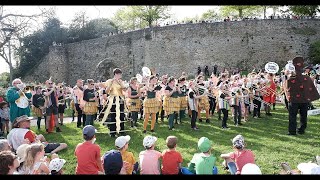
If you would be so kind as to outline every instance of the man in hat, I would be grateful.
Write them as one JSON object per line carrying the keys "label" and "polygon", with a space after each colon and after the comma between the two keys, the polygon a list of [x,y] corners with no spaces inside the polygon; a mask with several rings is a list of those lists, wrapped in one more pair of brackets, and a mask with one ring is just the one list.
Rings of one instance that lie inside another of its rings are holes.
{"label": "man in hat", "polygon": [[[307,115],[308,107],[309,103],[320,98],[320,96],[316,89],[313,82],[310,77],[306,75],[302,75],[303,69],[303,65],[304,61],[302,57],[295,57],[292,62],[295,68],[295,75],[292,76],[285,81],[283,87],[286,97],[288,101],[289,119],[289,130],[288,135],[296,135],[297,131],[300,134],[304,134],[307,126]],[[296,118],[297,120],[298,109],[300,114],[300,126],[297,130],[297,123]]]}
{"label": "man in hat", "polygon": [[30,106],[28,106],[24,108],[18,107],[18,105],[16,103],[17,100],[24,97],[23,94],[24,93],[27,98],[30,99],[31,99],[32,95],[31,92],[23,92],[26,85],[23,83],[22,83],[21,79],[17,79],[19,78],[12,80],[12,87],[9,88],[6,94],[7,99],[9,104],[10,110],[10,123],[14,123],[12,122],[18,117],[24,115],[30,116]]}
{"label": "man in hat", "polygon": [[29,117],[25,115],[22,115],[24,116],[17,117],[14,122],[13,124],[13,128],[9,133],[7,137],[9,143],[15,151],[16,151],[19,146],[23,144],[40,143],[41,143],[45,146],[44,151],[45,149],[45,153],[49,153],[52,154],[67,148],[67,144],[65,143],[48,143],[42,134],[37,135],[31,130],[30,129],[30,120],[34,119],[33,117]]}

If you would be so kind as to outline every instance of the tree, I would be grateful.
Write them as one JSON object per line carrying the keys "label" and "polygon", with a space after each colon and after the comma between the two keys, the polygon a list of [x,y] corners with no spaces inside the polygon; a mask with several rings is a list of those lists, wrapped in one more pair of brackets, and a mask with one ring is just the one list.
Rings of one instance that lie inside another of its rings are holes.
{"label": "tree", "polygon": [[151,27],[158,23],[159,23],[164,20],[169,18],[171,16],[169,12],[170,8],[167,6],[127,6],[129,7],[125,7],[118,10],[112,20],[120,30],[134,30],[138,28],[144,28],[148,26]]}
{"label": "tree", "polygon": [[221,19],[221,18],[220,14],[219,14],[212,9],[211,9],[207,11],[202,14],[200,20],[208,20],[217,19]]}
{"label": "tree", "polygon": [[312,62],[312,63],[316,64],[320,64],[320,40],[319,40],[315,42],[310,45],[310,47],[309,56]]}
{"label": "tree", "polygon": [[152,6],[148,5],[150,6],[132,6],[133,14],[138,17],[147,22],[149,27],[151,27],[155,25],[154,23],[160,23],[157,21],[165,20],[169,18],[170,18],[171,14],[168,12],[170,12],[170,8],[167,6]]}
{"label": "tree", "polygon": [[309,16],[313,18],[316,14],[318,12],[320,12],[319,6],[317,5],[300,5],[298,6],[289,6],[289,10],[292,11],[293,14],[300,16]]}
{"label": "tree", "polygon": [[263,7],[259,6],[244,6],[241,5],[237,6],[222,6],[220,10],[221,10],[223,16],[234,16],[242,19],[245,16],[253,16],[258,15],[263,11]]}
{"label": "tree", "polygon": [[33,22],[37,22],[38,18],[43,16],[49,11],[42,11],[41,13],[29,15],[20,14],[12,13],[5,13],[5,8],[4,6],[0,6],[0,30],[1,28],[0,37],[0,57],[4,59],[7,64],[9,65],[10,73],[10,81],[14,80],[13,79],[13,71],[14,67],[13,66],[11,57],[12,55],[12,45],[11,40],[15,38],[19,40],[20,35],[18,34],[22,33],[32,27]]}

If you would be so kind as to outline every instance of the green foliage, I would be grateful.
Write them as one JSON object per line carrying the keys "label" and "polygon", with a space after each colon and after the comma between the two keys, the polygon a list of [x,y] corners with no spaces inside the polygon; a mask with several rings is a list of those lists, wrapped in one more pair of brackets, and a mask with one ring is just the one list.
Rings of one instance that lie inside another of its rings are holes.
{"label": "green foliage", "polygon": [[226,17],[229,16],[233,16],[238,18],[242,18],[248,16],[256,16],[261,14],[262,11],[263,13],[263,7],[261,6],[247,6],[240,5],[236,6],[222,6],[220,10],[222,15],[222,16]]}
{"label": "green foliage", "polygon": [[300,5],[298,6],[289,6],[289,10],[292,11],[293,14],[300,16],[307,16],[314,17],[316,15],[317,11],[320,12],[319,6],[317,5]]}
{"label": "green foliage", "polygon": [[221,17],[219,13],[215,12],[215,10],[211,9],[205,12],[201,15],[201,19],[199,20],[209,20],[216,19],[220,19]]}
{"label": "green foliage", "polygon": [[7,88],[10,84],[10,74],[8,72],[4,72],[0,74],[0,87],[2,87]]}
{"label": "green foliage", "polygon": [[310,45],[310,47],[309,56],[312,62],[312,63],[316,64],[320,64],[320,40],[319,40],[315,42]]}
{"label": "green foliage", "polygon": [[138,28],[152,27],[153,26],[162,21],[169,18],[171,16],[169,12],[170,8],[167,6],[128,6],[118,10],[112,20],[118,28],[125,31],[130,30],[134,30]]}

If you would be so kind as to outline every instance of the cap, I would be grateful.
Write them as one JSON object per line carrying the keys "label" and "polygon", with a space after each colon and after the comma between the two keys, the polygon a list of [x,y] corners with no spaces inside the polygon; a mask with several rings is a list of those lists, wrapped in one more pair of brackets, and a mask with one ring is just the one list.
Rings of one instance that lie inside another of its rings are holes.
{"label": "cap", "polygon": [[157,140],[157,138],[153,136],[146,136],[143,140],[143,146],[147,148],[150,148],[153,144],[154,146],[154,144]]}
{"label": "cap", "polygon": [[300,163],[297,167],[301,172],[301,174],[320,174],[320,166],[314,163]]}
{"label": "cap", "polygon": [[28,117],[27,115],[23,115],[18,117],[14,120],[13,124],[14,128],[16,126],[21,122],[25,121],[29,121],[36,118],[32,117]]}
{"label": "cap", "polygon": [[129,135],[125,135],[127,136],[122,136],[118,137],[115,141],[115,146],[120,149],[124,147],[130,140],[131,139]]}
{"label": "cap", "polygon": [[86,125],[83,129],[83,135],[85,135],[91,137],[97,132],[94,126],[90,125]]}
{"label": "cap", "polygon": [[210,150],[212,146],[212,142],[206,137],[201,137],[198,142],[198,147],[201,152],[208,152]]}
{"label": "cap", "polygon": [[51,160],[49,166],[49,170],[51,171],[55,170],[57,172],[61,170],[63,166],[66,162],[66,160],[58,158],[55,158]]}
{"label": "cap", "polygon": [[237,148],[243,148],[244,146],[244,137],[241,135],[236,135],[238,136],[234,137],[232,141],[234,147],[235,146]]}
{"label": "cap", "polygon": [[123,165],[123,162],[122,157],[120,151],[116,150],[111,150],[107,152],[106,152],[104,156],[103,157],[103,165],[105,172],[105,174],[119,174]]}
{"label": "cap", "polygon": [[18,157],[20,163],[24,162],[26,157],[26,153],[27,155],[26,150],[31,146],[28,144],[23,144],[21,145],[17,148],[16,153]]}
{"label": "cap", "polygon": [[241,174],[252,174],[261,175],[262,173],[259,167],[255,164],[251,163],[248,163],[244,165],[241,171]]}

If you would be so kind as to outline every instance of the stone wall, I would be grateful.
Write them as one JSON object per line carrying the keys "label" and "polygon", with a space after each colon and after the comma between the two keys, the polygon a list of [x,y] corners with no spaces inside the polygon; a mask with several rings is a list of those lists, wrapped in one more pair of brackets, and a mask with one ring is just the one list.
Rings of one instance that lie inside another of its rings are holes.
{"label": "stone wall", "polygon": [[206,65],[210,66],[208,70],[212,71],[213,65],[217,64],[220,69],[224,67],[231,68],[238,68],[252,70],[254,67],[259,68],[263,68],[266,63],[270,61],[277,62],[281,68],[291,59],[298,54],[308,59],[309,46],[313,42],[320,39],[320,20],[305,20],[277,19],[275,20],[256,20],[232,22],[203,23],[195,24],[185,24],[161,27],[149,28],[117,35],[74,43],[66,44],[62,47],[51,47],[50,52],[44,59],[34,72],[29,74],[26,78],[29,79],[41,80],[46,79],[51,76],[58,81],[63,81],[69,84],[74,84],[78,78],[86,79],[90,78],[104,80],[108,78],[112,75],[112,69],[119,66],[123,71],[124,79],[128,79],[138,73],[142,73],[140,69],[144,66],[155,69],[156,73],[162,74],[167,73],[171,75],[178,76],[184,71],[190,74],[195,74],[199,64],[202,68]]}

